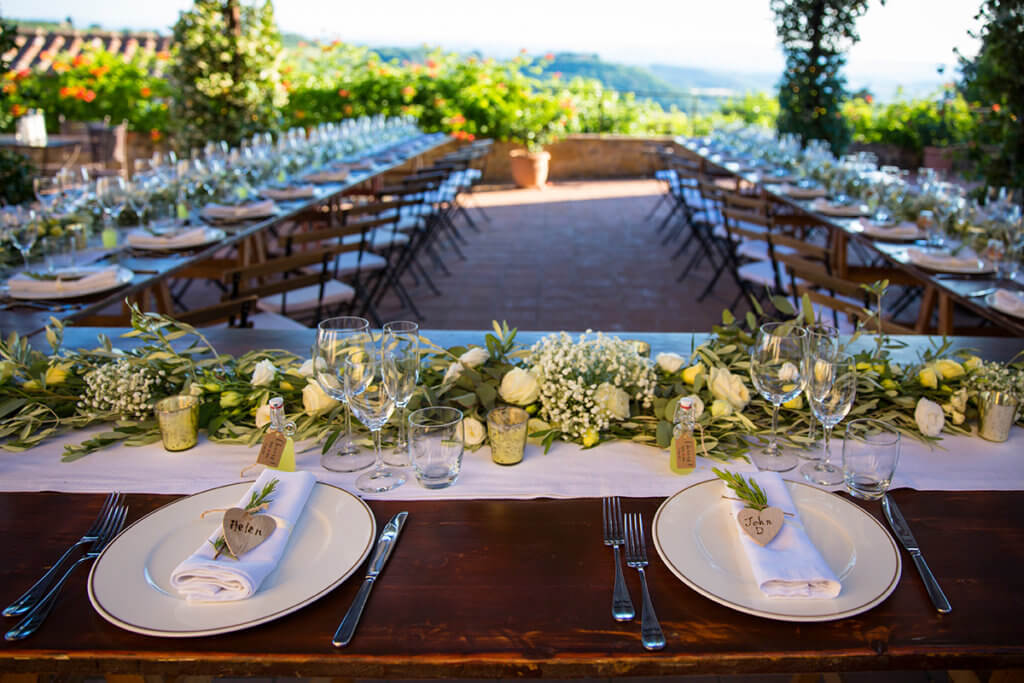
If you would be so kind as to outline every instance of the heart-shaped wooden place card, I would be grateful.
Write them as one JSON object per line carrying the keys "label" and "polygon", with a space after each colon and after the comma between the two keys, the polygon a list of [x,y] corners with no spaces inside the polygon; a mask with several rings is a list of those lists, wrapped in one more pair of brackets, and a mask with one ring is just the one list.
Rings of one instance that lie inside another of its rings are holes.
{"label": "heart-shaped wooden place card", "polygon": [[226,510],[223,517],[223,528],[224,538],[230,552],[237,558],[266,541],[276,528],[277,524],[274,518],[268,515],[251,515],[243,509],[238,507]]}
{"label": "heart-shaped wooden place card", "polygon": [[784,520],[784,514],[781,508],[768,506],[761,510],[746,508],[740,510],[737,516],[741,529],[762,546],[767,545],[781,530]]}

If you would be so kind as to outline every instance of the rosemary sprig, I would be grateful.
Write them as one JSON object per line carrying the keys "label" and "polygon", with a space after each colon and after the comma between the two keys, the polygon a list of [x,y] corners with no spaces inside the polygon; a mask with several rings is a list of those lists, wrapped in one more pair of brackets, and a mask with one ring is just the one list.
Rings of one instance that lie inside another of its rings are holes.
{"label": "rosemary sprig", "polygon": [[[277,486],[280,480],[274,478],[265,485],[260,492],[253,491],[248,502],[243,509],[247,512],[251,512],[266,508],[272,500],[271,497]],[[217,559],[220,554],[226,554],[235,560],[239,559],[228,549],[225,538],[222,536],[215,541],[210,541],[216,551],[213,559]]]}
{"label": "rosemary sprig", "polygon": [[713,467],[713,472],[721,479],[726,482],[727,486],[742,500],[747,503],[747,507],[760,511],[768,507],[766,494],[753,479],[747,480],[742,475]]}

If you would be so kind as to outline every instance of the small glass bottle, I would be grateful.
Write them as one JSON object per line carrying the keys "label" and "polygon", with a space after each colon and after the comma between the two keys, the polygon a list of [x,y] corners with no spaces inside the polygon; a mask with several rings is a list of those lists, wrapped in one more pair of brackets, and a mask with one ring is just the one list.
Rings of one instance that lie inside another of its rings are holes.
{"label": "small glass bottle", "polygon": [[696,466],[696,445],[694,436],[695,424],[693,409],[693,399],[689,397],[681,397],[674,413],[674,424],[673,435],[670,447],[670,467],[672,472],[683,475],[692,473]]}
{"label": "small glass bottle", "polygon": [[284,403],[282,397],[274,397],[269,400],[270,412],[270,424],[267,430],[279,432],[285,436],[284,446],[276,466],[267,465],[272,469],[295,472],[295,448],[292,436],[295,432],[296,426],[294,422],[287,421],[284,410]]}

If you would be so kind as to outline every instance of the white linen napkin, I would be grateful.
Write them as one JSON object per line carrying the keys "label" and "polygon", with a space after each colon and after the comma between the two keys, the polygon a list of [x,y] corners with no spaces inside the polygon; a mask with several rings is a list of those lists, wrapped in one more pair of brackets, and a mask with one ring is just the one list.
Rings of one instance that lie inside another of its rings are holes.
{"label": "white linen napkin", "polygon": [[142,229],[131,230],[125,239],[130,246],[143,249],[173,249],[189,247],[205,243],[208,238],[208,226],[201,226],[193,228],[177,230],[157,235]]}
{"label": "white linen napkin", "polygon": [[866,235],[879,238],[906,239],[915,239],[923,235],[920,229],[914,222],[904,221],[894,225],[881,225],[872,221],[862,221],[863,230]]}
{"label": "white linen napkin", "polygon": [[234,206],[212,203],[207,205],[202,211],[202,215],[214,219],[239,220],[247,218],[269,216],[275,213],[277,208],[272,198],[266,200]]}
{"label": "white linen napkin", "polygon": [[309,471],[289,472],[265,469],[238,503],[237,507],[245,507],[254,491],[258,492],[275,477],[279,480],[269,507],[259,514],[268,514],[278,518],[278,526],[268,539],[236,560],[225,554],[214,560],[215,551],[212,543],[223,535],[220,524],[201,546],[173,570],[170,579],[171,585],[190,602],[216,602],[246,599],[255,594],[264,580],[277,566],[316,481],[316,477]]}
{"label": "white linen napkin", "polygon": [[943,252],[927,251],[911,247],[906,250],[911,263],[934,270],[979,270],[979,261],[977,256],[971,249],[964,249],[956,256]]}
{"label": "white linen napkin", "polygon": [[1024,292],[1015,291],[999,288],[993,294],[993,307],[1005,313],[1019,317],[1024,317]]}
{"label": "white linen napkin", "polygon": [[828,215],[847,217],[855,217],[864,214],[863,208],[860,204],[842,205],[833,204],[822,197],[820,197],[812,203],[811,208],[820,213]]}
{"label": "white linen napkin", "polygon": [[[119,269],[116,265],[93,270],[86,275],[73,279],[61,279],[59,271],[56,275],[58,279],[36,279],[24,273],[19,273],[8,280],[9,293],[12,298],[59,296],[65,297],[74,296],[78,293],[85,294],[101,291],[117,285]],[[86,269],[78,269],[80,275]]]}
{"label": "white linen napkin", "polygon": [[260,190],[260,194],[267,198],[275,200],[285,200],[309,198],[315,196],[315,188],[311,185],[298,186],[279,188],[266,187]]}
{"label": "white linen napkin", "polygon": [[303,177],[308,182],[320,184],[329,183],[338,183],[347,181],[350,173],[348,168],[339,168],[341,169],[326,170],[310,173]]}
{"label": "white linen napkin", "polygon": [[812,198],[825,197],[827,193],[825,189],[820,187],[810,188],[801,187],[797,185],[787,184],[781,186],[781,193],[796,199],[808,199]]}
{"label": "white linen napkin", "polygon": [[[840,595],[841,583],[807,535],[785,483],[778,472],[760,472],[750,475],[766,493],[768,504],[792,515],[786,516],[781,532],[765,546],[761,546],[744,532],[737,521],[735,528],[744,554],[749,562],[760,590],[766,597],[829,599]],[[730,501],[731,514],[734,519],[745,506],[743,502]],[[732,497],[732,490],[725,489],[727,496]]]}

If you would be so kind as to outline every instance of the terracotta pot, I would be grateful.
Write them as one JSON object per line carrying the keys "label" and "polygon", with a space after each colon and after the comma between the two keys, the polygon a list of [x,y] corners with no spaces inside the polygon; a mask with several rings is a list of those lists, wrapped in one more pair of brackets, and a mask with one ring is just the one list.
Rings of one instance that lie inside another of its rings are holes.
{"label": "terracotta pot", "polygon": [[510,150],[510,168],[515,182],[519,187],[528,188],[543,188],[547,180],[549,168],[550,153],[545,151],[532,153],[522,149]]}

